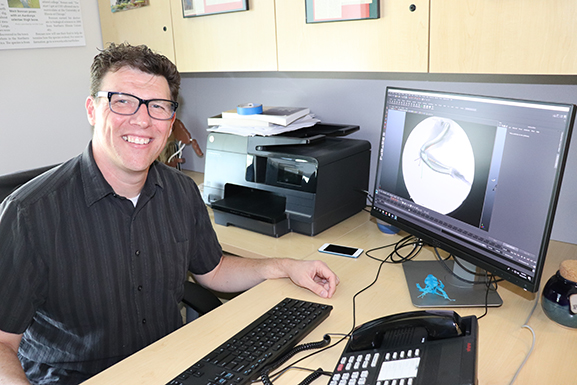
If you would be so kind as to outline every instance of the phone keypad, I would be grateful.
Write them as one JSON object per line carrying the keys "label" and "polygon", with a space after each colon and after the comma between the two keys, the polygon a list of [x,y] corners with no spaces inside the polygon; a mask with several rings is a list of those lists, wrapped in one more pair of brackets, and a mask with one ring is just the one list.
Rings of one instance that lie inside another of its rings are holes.
{"label": "phone keypad", "polygon": [[394,351],[378,352],[368,352],[342,356],[330,380],[329,385],[415,385],[416,378],[421,355],[419,348]]}

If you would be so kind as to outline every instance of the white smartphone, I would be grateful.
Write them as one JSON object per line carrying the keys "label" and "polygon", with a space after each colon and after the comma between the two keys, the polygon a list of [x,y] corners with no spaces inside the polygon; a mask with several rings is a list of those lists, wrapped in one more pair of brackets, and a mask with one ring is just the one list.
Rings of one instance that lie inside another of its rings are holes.
{"label": "white smartphone", "polygon": [[363,253],[363,249],[358,248],[339,245],[327,243],[319,247],[318,251],[352,258],[357,258]]}

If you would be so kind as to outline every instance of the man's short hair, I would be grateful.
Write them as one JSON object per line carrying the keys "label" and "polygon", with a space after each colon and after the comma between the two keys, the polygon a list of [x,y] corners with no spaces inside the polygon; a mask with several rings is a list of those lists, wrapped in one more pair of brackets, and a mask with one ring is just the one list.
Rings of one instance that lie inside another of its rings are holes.
{"label": "man's short hair", "polygon": [[161,76],[165,77],[168,83],[172,100],[176,101],[178,96],[180,84],[180,75],[176,67],[169,59],[162,55],[154,52],[151,49],[144,45],[133,46],[127,43],[118,44],[112,43],[95,57],[91,67],[91,79],[90,92],[93,97],[100,89],[103,77],[109,72],[115,72],[124,67],[130,67],[152,75]]}

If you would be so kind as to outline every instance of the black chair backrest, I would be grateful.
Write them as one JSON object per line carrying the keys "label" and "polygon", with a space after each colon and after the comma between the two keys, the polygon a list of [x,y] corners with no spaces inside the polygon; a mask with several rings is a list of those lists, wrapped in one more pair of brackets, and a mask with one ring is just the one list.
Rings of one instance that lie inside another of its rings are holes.
{"label": "black chair backrest", "polygon": [[185,281],[184,288],[184,294],[183,303],[192,308],[201,316],[223,304],[214,293],[198,284],[189,281]]}
{"label": "black chair backrest", "polygon": [[0,202],[2,202],[8,195],[22,185],[35,177],[51,169],[57,165],[51,165],[29,170],[8,174],[0,176]]}

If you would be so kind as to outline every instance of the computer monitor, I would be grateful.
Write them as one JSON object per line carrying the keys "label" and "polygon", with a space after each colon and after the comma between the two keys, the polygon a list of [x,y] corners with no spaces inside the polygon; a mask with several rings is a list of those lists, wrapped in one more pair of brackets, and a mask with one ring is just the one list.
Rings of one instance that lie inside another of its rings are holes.
{"label": "computer monitor", "polygon": [[[444,250],[530,292],[538,291],[549,241],[572,129],[575,111],[574,105],[399,88],[387,88],[371,215],[422,239],[425,243]],[[417,261],[403,263],[413,303],[417,306],[484,306],[487,288],[482,285],[469,285],[444,272],[438,261]],[[497,296],[493,305],[502,304]]]}

